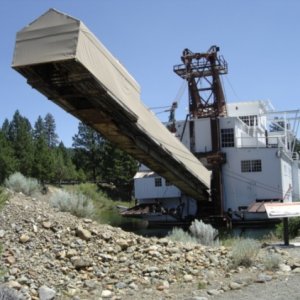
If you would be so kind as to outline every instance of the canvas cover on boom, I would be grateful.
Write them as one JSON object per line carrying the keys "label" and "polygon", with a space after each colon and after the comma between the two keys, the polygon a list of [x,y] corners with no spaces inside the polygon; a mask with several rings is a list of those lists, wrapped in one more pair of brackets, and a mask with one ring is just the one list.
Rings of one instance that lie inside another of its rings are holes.
{"label": "canvas cover on boom", "polygon": [[140,88],[138,84],[122,65],[87,28],[81,21],[52,9],[51,9],[17,33],[15,48],[12,67],[27,78],[29,84],[65,110],[93,128],[109,140],[173,184],[180,188],[182,192],[198,200],[207,200],[210,186],[211,172],[207,170],[189,150],[175,137],[168,130],[157,118],[154,114],[143,105],[140,98]]}

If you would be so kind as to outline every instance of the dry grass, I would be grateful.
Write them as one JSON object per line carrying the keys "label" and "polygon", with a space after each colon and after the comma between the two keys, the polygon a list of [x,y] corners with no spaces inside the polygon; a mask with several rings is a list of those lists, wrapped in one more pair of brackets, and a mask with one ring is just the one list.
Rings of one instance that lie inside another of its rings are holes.
{"label": "dry grass", "polygon": [[69,212],[75,216],[84,218],[85,217],[89,217],[89,218],[93,217],[94,211],[94,206],[91,199],[80,193],[71,193],[66,191],[60,190],[58,190],[50,197],[50,201],[53,206],[64,212]]}
{"label": "dry grass", "polygon": [[18,172],[9,176],[9,178],[5,180],[5,186],[9,189],[13,191],[18,193],[21,192],[27,196],[31,196],[40,191],[41,187],[37,180],[32,178],[27,178],[20,173]]}
{"label": "dry grass", "polygon": [[218,236],[218,231],[209,224],[206,224],[200,220],[194,220],[189,228],[191,234],[200,244],[210,246],[217,246],[219,245]]}
{"label": "dry grass", "polygon": [[234,267],[240,266],[244,266],[248,267],[252,265],[258,253],[260,248],[260,244],[255,240],[247,238],[248,239],[236,239],[232,247],[232,262]]}

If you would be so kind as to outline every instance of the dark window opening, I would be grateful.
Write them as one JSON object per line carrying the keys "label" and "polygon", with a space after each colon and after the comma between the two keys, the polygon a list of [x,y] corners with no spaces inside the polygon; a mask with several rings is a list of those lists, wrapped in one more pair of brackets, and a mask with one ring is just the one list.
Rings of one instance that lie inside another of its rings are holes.
{"label": "dark window opening", "polygon": [[226,129],[221,129],[221,141],[222,147],[234,147],[234,129],[232,128],[224,128]]}
{"label": "dark window opening", "polygon": [[261,160],[242,160],[241,163],[241,172],[260,172],[262,171],[262,167]]}
{"label": "dark window opening", "polygon": [[154,184],[155,182],[155,187],[161,187],[162,185],[162,179],[158,177],[156,179],[155,177],[155,181]]}

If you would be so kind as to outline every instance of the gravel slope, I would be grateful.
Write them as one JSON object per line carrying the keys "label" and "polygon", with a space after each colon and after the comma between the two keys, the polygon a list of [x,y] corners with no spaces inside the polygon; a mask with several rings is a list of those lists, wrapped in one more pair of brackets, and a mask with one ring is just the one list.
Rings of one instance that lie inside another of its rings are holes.
{"label": "gravel slope", "polygon": [[[5,273],[0,279],[7,286],[16,290],[24,299],[41,300],[61,299],[88,300],[113,299],[117,300],[144,299],[150,300],[161,299],[196,300],[213,299],[300,299],[300,248],[283,248],[272,246],[262,248],[253,266],[249,268],[241,267],[231,269],[231,253],[229,247],[207,247],[200,245],[186,245],[165,239],[145,238],[106,225],[102,225],[87,219],[79,219],[67,213],[58,212],[49,205],[49,195],[34,198],[12,193],[11,198],[0,213],[0,243],[3,247],[0,260],[2,269]],[[263,262],[264,258],[272,253],[280,256],[281,263],[279,269],[271,272],[265,269]]]}

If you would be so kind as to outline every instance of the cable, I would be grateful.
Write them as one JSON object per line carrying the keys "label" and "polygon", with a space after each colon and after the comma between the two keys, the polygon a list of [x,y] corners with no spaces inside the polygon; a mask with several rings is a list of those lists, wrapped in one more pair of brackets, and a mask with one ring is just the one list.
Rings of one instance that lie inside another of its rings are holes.
{"label": "cable", "polygon": [[183,80],[181,85],[179,89],[173,102],[177,102],[178,106],[179,106],[181,99],[186,89],[187,85],[187,84],[186,80]]}
{"label": "cable", "polygon": [[230,81],[228,77],[228,75],[226,76],[225,77],[229,85],[232,90],[238,101],[241,101],[240,97],[238,95],[233,87],[233,86]]}
{"label": "cable", "polygon": [[[233,171],[227,170],[223,170],[223,173],[227,173],[227,176],[235,179],[238,181],[243,182],[248,184],[253,182],[257,186],[262,189],[272,192],[280,193],[284,193],[283,189],[280,189],[273,186],[268,185],[252,179],[247,178],[240,174]],[[300,197],[300,196],[298,193],[294,193],[295,196]],[[230,174],[231,172],[232,174],[232,175]]]}
{"label": "cable", "polygon": [[151,107],[147,109],[149,110],[162,109],[168,108],[171,106],[162,106],[160,107]]}

